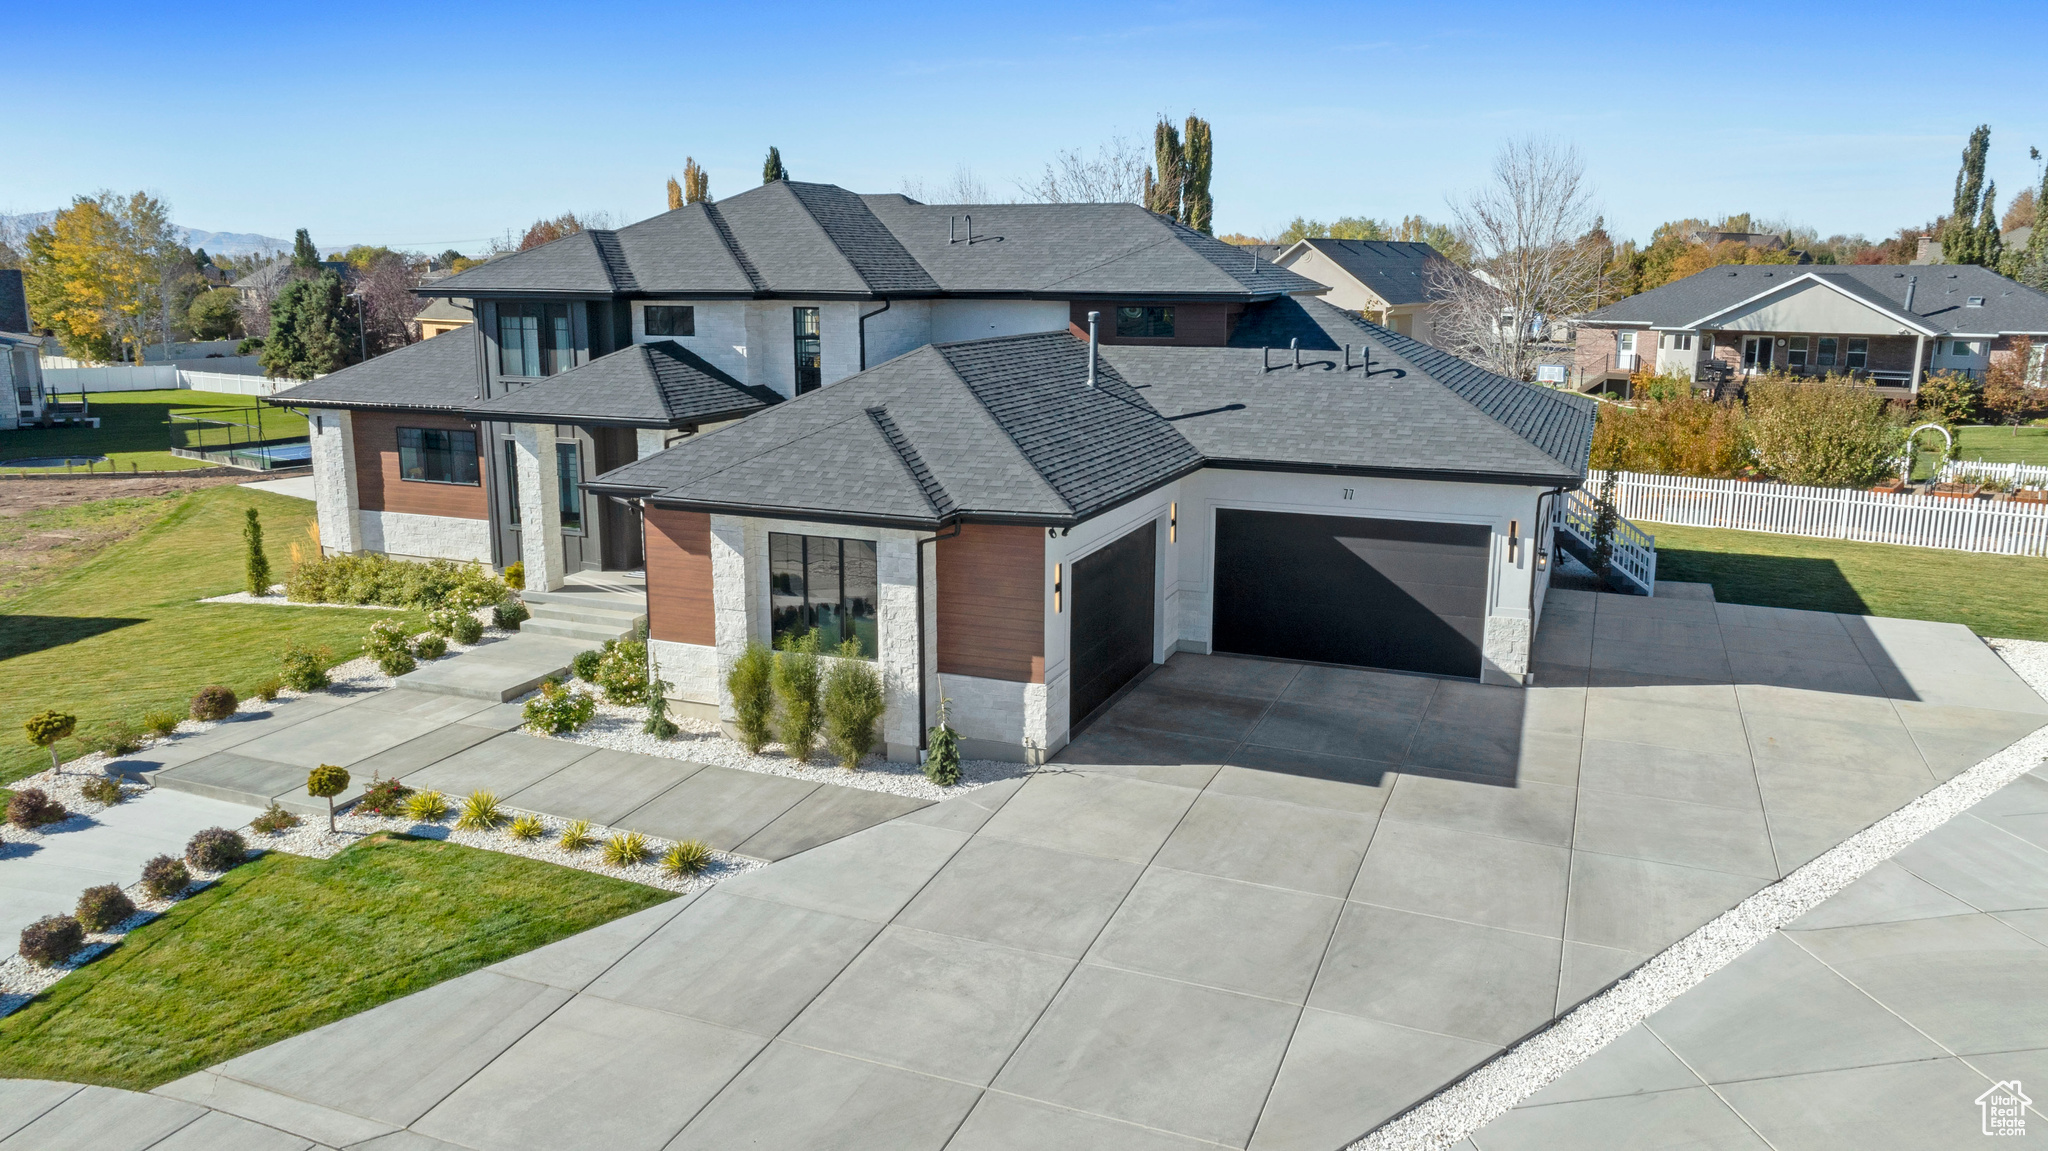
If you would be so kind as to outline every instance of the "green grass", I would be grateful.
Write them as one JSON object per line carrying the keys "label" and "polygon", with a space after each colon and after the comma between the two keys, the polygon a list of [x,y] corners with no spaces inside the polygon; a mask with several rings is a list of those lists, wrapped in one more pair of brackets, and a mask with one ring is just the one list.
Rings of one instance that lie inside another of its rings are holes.
{"label": "green grass", "polygon": [[1996,555],[1657,524],[1643,525],[1656,537],[1659,580],[1711,583],[1720,602],[1963,623],[1981,636],[2048,640],[2048,559]]}
{"label": "green grass", "polygon": [[2048,466],[2048,427],[2026,426],[2017,428],[2003,427],[1963,427],[1957,433],[1959,458],[2004,463],[2020,463]]}
{"label": "green grass", "polygon": [[45,508],[0,518],[0,550],[37,537],[50,546],[45,550],[19,550],[10,555],[0,556],[0,603],[64,572],[112,538],[126,535],[161,517],[175,505],[177,496],[117,497],[56,508]]}
{"label": "green grass", "polygon": [[272,853],[229,873],[219,884],[188,899],[0,1023],[0,1076],[62,1080],[144,1090],[270,1043],[308,1030],[674,897],[667,892],[609,877],[438,841],[375,837],[324,862]]}
{"label": "green grass", "polygon": [[0,602],[0,785],[42,769],[49,757],[23,739],[21,725],[28,715],[53,707],[79,716],[79,736],[58,745],[66,759],[83,751],[79,741],[113,718],[137,721],[147,709],[170,708],[182,712],[198,688],[222,683],[243,695],[279,671],[279,653],[290,640],[331,648],[339,661],[358,655],[363,635],[379,618],[404,618],[412,628],[423,627],[423,612],[200,604],[199,599],[242,590],[244,553],[241,537],[244,508],[259,508],[273,571],[280,580],[290,569],[290,542],[305,544],[313,510],[307,502],[226,485],[174,498],[157,521],[14,599]]}
{"label": "green grass", "polygon": [[[212,466],[205,461],[172,456],[172,413],[191,414],[219,413],[219,418],[246,424],[254,419],[246,413],[261,402],[256,397],[183,390],[161,390],[121,393],[88,393],[91,414],[100,418],[101,427],[26,428],[0,432],[0,460],[65,455],[104,455],[120,470],[176,470]],[[266,405],[261,417],[264,436],[274,439],[307,435],[305,416]],[[59,469],[7,469],[63,471]]]}

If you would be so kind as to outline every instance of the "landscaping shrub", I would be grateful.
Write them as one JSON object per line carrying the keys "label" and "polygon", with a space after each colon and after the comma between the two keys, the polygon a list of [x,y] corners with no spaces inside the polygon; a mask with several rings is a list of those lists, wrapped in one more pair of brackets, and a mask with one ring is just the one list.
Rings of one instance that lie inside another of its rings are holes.
{"label": "landscaping shrub", "polygon": [[557,845],[562,849],[573,852],[587,849],[596,842],[589,830],[588,820],[576,820],[565,827],[557,841]]}
{"label": "landscaping shrub", "polygon": [[410,649],[411,638],[399,620],[387,619],[375,623],[365,637],[363,645],[365,655],[374,660],[384,674],[395,677],[413,671],[417,665]]}
{"label": "landscaping shrub", "polygon": [[1923,377],[1916,401],[1922,422],[1933,421],[1953,427],[1971,422],[1979,403],[1978,385],[1968,377],[1956,372],[1931,372]]}
{"label": "landscaping shrub", "polygon": [[366,789],[355,805],[356,811],[383,816],[394,815],[403,809],[403,803],[415,792],[398,779],[382,780],[373,775],[373,781]]}
{"label": "landscaping shrub", "polygon": [[287,644],[282,655],[281,678],[286,686],[296,691],[308,692],[327,688],[331,682],[325,670],[332,657],[332,651],[324,647],[312,648],[293,642]]}
{"label": "landscaping shrub", "polygon": [[727,678],[727,688],[733,700],[740,742],[750,755],[757,754],[770,739],[774,703],[773,680],[775,658],[768,646],[751,642],[735,663]]}
{"label": "landscaping shrub", "polygon": [[700,839],[674,843],[664,855],[661,862],[662,871],[672,876],[685,877],[699,874],[710,865],[712,853],[710,847]]}
{"label": "landscaping shrub", "polygon": [[642,726],[642,732],[660,740],[670,739],[680,730],[667,714],[667,694],[671,686],[664,680],[656,678],[648,685],[646,695],[648,715]]}
{"label": "landscaping shrub", "polygon": [[258,699],[266,703],[275,701],[283,689],[284,685],[282,676],[272,676],[260,682],[254,689],[254,693]]}
{"label": "landscaping shrub", "polygon": [[645,702],[648,689],[647,646],[643,637],[623,640],[607,641],[595,672],[595,681],[601,688],[608,703],[632,705]]}
{"label": "landscaping shrub", "polygon": [[248,858],[247,844],[237,832],[224,828],[215,827],[200,831],[189,840],[185,853],[186,862],[204,871],[223,872],[241,864]]}
{"label": "landscaping shrub", "polygon": [[948,720],[949,700],[942,695],[939,701],[936,725],[929,730],[927,740],[927,752],[922,769],[927,778],[939,786],[951,786],[958,783],[961,775],[960,753],[957,734],[950,726]]}
{"label": "landscaping shrub", "polygon": [[515,839],[525,841],[536,839],[545,834],[545,824],[537,815],[523,814],[514,818],[508,828],[508,834]]}
{"label": "landscaping shrub", "polygon": [[459,829],[485,831],[494,829],[504,822],[506,818],[494,793],[487,790],[479,790],[470,794],[463,802],[456,825]]}
{"label": "landscaping shrub", "polygon": [[272,583],[271,568],[263,547],[263,536],[258,510],[252,506],[245,510],[246,521],[242,531],[247,551],[245,567],[246,589],[252,596],[267,596]]}
{"label": "landscaping shrub", "polygon": [[502,630],[517,631],[522,623],[530,617],[530,612],[520,600],[508,599],[493,605],[493,625]]}
{"label": "landscaping shrub", "polygon": [[524,566],[523,561],[514,561],[503,569],[502,578],[509,588],[519,590],[524,590]]}
{"label": "landscaping shrub", "polygon": [[1732,478],[1750,467],[1753,457],[1742,410],[1733,400],[1718,403],[1693,395],[1689,389],[1665,399],[1652,400],[1631,406],[1602,403],[1598,409],[1592,459],[1616,459],[1623,470],[1647,473]]}
{"label": "landscaping shrub", "polygon": [[167,900],[181,893],[190,884],[190,874],[184,862],[168,855],[160,855],[145,863],[141,875],[142,886],[149,897],[156,900]]}
{"label": "landscaping shrub", "polygon": [[422,562],[396,561],[376,553],[346,553],[326,557],[312,556],[298,563],[287,583],[287,597],[294,601],[384,605],[394,607],[451,608],[471,610],[502,600],[509,592],[507,585],[477,564],[459,564],[446,560]]}
{"label": "landscaping shrub", "polygon": [[466,645],[476,643],[481,637],[483,626],[471,611],[443,608],[430,612],[427,617],[428,626],[436,634]]}
{"label": "landscaping shrub", "polygon": [[251,821],[251,827],[256,831],[266,833],[278,833],[298,826],[301,822],[299,817],[283,808],[273,801],[264,812]]}
{"label": "landscaping shrub", "polygon": [[99,776],[88,780],[80,787],[81,793],[87,800],[109,806],[122,802],[125,796],[118,779],[106,776]]}
{"label": "landscaping shrub", "polygon": [[49,749],[53,769],[61,770],[61,762],[55,747],[56,743],[72,735],[76,728],[77,721],[75,716],[50,710],[30,716],[24,723],[24,731],[31,744]]}
{"label": "landscaping shrub", "polygon": [[129,754],[139,749],[144,737],[143,732],[134,724],[124,719],[115,718],[103,723],[88,744],[91,749],[110,756],[120,756]]}
{"label": "landscaping shrub", "polygon": [[26,788],[17,792],[7,801],[6,820],[18,828],[33,829],[64,820],[70,815],[67,809],[38,788]]}
{"label": "landscaping shrub", "polygon": [[75,918],[88,931],[105,931],[126,919],[136,911],[134,903],[118,884],[105,884],[86,889],[79,898]]}
{"label": "landscaping shrub", "polygon": [[307,790],[309,796],[327,799],[331,833],[335,829],[334,798],[344,793],[352,781],[350,774],[345,768],[330,764],[322,764],[309,771]]}
{"label": "landscaping shrub", "polygon": [[51,967],[62,962],[82,947],[84,942],[84,928],[75,917],[65,915],[43,917],[22,930],[18,947],[19,954],[33,963]]}
{"label": "landscaping shrub", "polygon": [[174,711],[167,709],[158,709],[146,712],[142,720],[144,728],[153,736],[168,737],[174,733],[184,717]]}
{"label": "landscaping shrub", "polygon": [[886,702],[881,676],[872,662],[861,657],[858,643],[849,639],[843,643],[825,676],[822,695],[826,744],[846,770],[854,770],[873,748],[876,736],[875,726],[883,714]]}
{"label": "landscaping shrub", "polygon": [[1804,485],[1840,487],[1864,486],[1892,473],[1905,446],[1905,425],[1887,400],[1867,386],[1844,386],[1765,380],[1748,386],[1748,423],[1760,465],[1771,475],[1786,482]]}
{"label": "landscaping shrub", "polygon": [[573,676],[586,682],[595,682],[599,666],[604,654],[601,649],[591,649],[579,653],[571,659],[570,670]]}
{"label": "landscaping shrub", "polygon": [[419,637],[414,641],[413,654],[420,660],[436,660],[446,654],[447,640],[442,636],[429,633]]}
{"label": "landscaping shrub", "polygon": [[626,867],[643,862],[652,852],[651,846],[645,837],[636,831],[613,835],[604,842],[601,854],[605,864],[616,867]]}
{"label": "landscaping shrub", "polygon": [[800,636],[786,637],[774,660],[773,687],[777,707],[776,734],[787,755],[800,762],[807,760],[816,747],[822,718],[819,703],[820,677],[818,632],[814,629]]}
{"label": "landscaping shrub", "polygon": [[404,811],[407,816],[417,822],[435,823],[445,818],[448,809],[445,797],[437,791],[428,790],[413,793],[404,800]]}
{"label": "landscaping shrub", "polygon": [[233,715],[238,710],[239,702],[234,692],[225,686],[213,685],[202,689],[190,701],[189,712],[192,719],[202,721],[218,721]]}
{"label": "landscaping shrub", "polygon": [[562,684],[551,680],[542,684],[539,694],[525,704],[522,713],[525,724],[537,732],[553,735],[563,734],[578,729],[591,720],[595,713],[596,698],[585,691],[573,691]]}

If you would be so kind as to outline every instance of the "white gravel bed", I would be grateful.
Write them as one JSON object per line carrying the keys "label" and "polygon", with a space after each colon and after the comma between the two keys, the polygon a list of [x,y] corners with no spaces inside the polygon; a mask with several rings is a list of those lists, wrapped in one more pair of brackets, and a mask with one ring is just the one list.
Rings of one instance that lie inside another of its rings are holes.
{"label": "white gravel bed", "polygon": [[203,598],[197,602],[219,604],[252,604],[276,606],[345,608],[390,611],[406,610],[388,605],[370,604],[323,603],[309,603],[289,600],[285,594],[283,584],[272,585],[267,595],[257,596],[245,591],[220,596]]}
{"label": "white gravel bed", "polygon": [[[323,860],[372,835],[389,832],[442,840],[623,879],[684,895],[759,867],[761,863],[714,851],[708,868],[694,876],[671,876],[660,868],[660,858],[674,842],[645,835],[653,850],[646,862],[621,868],[604,863],[599,844],[621,830],[592,824],[588,829],[597,845],[573,852],[557,846],[557,839],[571,821],[505,806],[506,822],[493,831],[462,830],[454,826],[464,797],[450,795],[448,817],[433,823],[345,811],[336,817],[337,832],[328,831],[326,817],[303,817],[298,827],[272,834],[244,828],[242,833],[252,846]],[[538,815],[547,830],[543,836],[530,840],[515,839],[507,831],[513,815],[528,814]]]}
{"label": "white gravel bed", "polygon": [[[1961,773],[1747,899],[1662,952],[1619,983],[1403,1115],[1350,1145],[1349,1151],[1423,1151],[1449,1147],[1523,1101],[1779,929],[1798,918],[1928,832],[2048,760],[2048,728],[2043,728]],[[1992,639],[1986,642],[2035,690],[2048,697],[2048,642]]]}
{"label": "white gravel bed", "polygon": [[[50,835],[78,832],[97,822],[93,817],[109,806],[85,798],[80,789],[88,780],[104,776],[103,765],[108,759],[100,752],[66,762],[62,773],[49,769],[6,785],[14,792],[36,788],[64,806],[69,814],[63,820],[34,829],[25,829],[10,824],[0,827],[0,840],[7,844],[40,844]],[[146,794],[149,789],[141,785],[123,783],[122,790],[124,801]],[[15,853],[0,845],[0,861]]]}
{"label": "white gravel bed", "polygon": [[104,931],[86,933],[84,945],[64,962],[49,966],[34,963],[13,952],[0,959],[0,1019],[16,1011],[70,973],[82,967],[119,942],[130,932],[157,918],[175,904],[203,890],[219,879],[222,873],[209,872],[186,863],[192,881],[181,893],[166,900],[151,899],[145,894],[139,881],[123,888],[138,909],[126,919]]}
{"label": "white gravel bed", "polygon": [[[646,707],[610,704],[604,701],[601,687],[573,678],[569,686],[591,693],[598,703],[593,721],[574,732],[552,737],[521,727],[526,734],[611,749],[880,792],[935,802],[957,796],[994,782],[1027,774],[1031,770],[1026,764],[962,758],[960,782],[944,788],[925,778],[919,764],[890,761],[876,753],[863,760],[858,770],[849,771],[840,766],[837,759],[822,749],[802,763],[782,754],[750,755],[712,721],[672,716],[680,731],[667,741],[643,733]],[[767,745],[779,752],[780,743]]]}

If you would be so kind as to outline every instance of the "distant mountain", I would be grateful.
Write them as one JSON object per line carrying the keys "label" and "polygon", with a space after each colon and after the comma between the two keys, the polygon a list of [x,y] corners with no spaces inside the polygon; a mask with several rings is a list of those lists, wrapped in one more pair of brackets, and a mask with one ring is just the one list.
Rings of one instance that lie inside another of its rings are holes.
{"label": "distant mountain", "polygon": [[[184,245],[191,248],[204,248],[210,255],[231,256],[260,255],[291,250],[293,241],[252,233],[216,232],[177,226]],[[0,235],[28,232],[48,224],[57,214],[53,210],[9,216],[0,215]]]}

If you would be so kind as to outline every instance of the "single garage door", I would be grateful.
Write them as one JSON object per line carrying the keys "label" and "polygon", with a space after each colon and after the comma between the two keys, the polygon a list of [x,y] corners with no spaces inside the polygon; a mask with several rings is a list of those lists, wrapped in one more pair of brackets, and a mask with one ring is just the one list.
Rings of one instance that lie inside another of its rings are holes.
{"label": "single garage door", "polygon": [[1480,674],[1490,530],[1487,526],[1219,509],[1217,516],[1213,649],[1217,651],[1478,678]]}
{"label": "single garage door", "polygon": [[1154,605],[1156,524],[1148,523],[1073,564],[1071,575],[1071,722],[1078,724],[1152,662],[1154,643]]}

